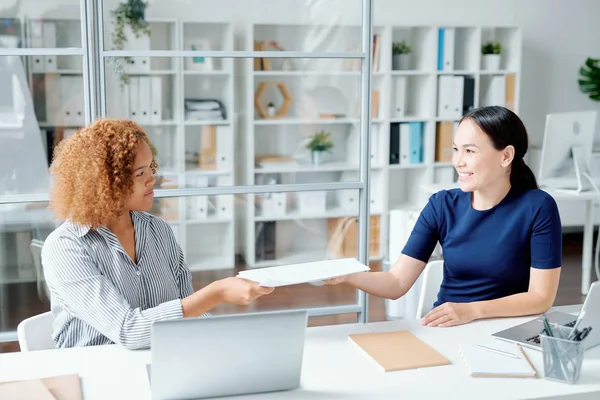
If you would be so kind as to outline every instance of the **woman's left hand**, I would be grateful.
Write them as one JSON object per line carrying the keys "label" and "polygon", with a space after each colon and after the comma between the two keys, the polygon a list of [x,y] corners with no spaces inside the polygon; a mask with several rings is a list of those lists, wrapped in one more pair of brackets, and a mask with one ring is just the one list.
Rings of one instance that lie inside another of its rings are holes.
{"label": "woman's left hand", "polygon": [[421,323],[423,325],[431,327],[447,327],[464,324],[468,323],[476,319],[474,307],[471,303],[453,303],[447,302],[433,309],[422,318]]}

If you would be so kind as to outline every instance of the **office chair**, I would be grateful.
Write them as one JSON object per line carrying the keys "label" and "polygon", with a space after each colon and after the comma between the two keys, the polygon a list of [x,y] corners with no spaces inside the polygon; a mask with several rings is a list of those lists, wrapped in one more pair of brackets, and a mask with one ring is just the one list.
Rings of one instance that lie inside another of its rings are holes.
{"label": "office chair", "polygon": [[435,302],[443,279],[443,272],[444,260],[436,260],[428,263],[423,272],[423,278],[419,301],[417,308],[416,318],[419,319],[423,318],[432,308],[432,306]]}
{"label": "office chair", "polygon": [[17,327],[17,336],[20,348],[22,352],[44,350],[55,348],[52,336],[53,326],[53,317],[50,311],[22,320]]}

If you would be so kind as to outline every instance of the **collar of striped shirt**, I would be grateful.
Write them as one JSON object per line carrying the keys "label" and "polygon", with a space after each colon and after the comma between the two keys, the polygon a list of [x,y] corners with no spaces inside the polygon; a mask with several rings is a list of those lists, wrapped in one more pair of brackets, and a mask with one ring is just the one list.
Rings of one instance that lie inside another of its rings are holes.
{"label": "collar of striped shirt", "polygon": [[[66,221],[73,230],[75,234],[79,237],[83,237],[92,229],[91,224],[82,224],[73,222],[70,220]],[[152,217],[142,212],[131,211],[130,214],[135,227],[141,222],[149,223]],[[97,230],[101,233],[112,232],[104,226],[100,226]]]}

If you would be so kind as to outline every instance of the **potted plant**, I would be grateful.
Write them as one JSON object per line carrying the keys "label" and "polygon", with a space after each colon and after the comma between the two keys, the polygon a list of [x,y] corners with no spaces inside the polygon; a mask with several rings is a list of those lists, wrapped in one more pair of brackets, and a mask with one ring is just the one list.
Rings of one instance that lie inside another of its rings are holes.
{"label": "potted plant", "polygon": [[[148,3],[142,0],[127,0],[120,3],[115,10],[111,11],[111,15],[115,26],[112,35],[115,50],[123,50],[127,40],[127,36],[125,30],[127,25],[138,39],[142,34],[150,36],[150,30],[148,22],[145,19],[145,13]],[[129,78],[125,71],[125,67],[117,71],[121,73],[121,81],[124,85],[129,82]],[[131,62],[131,57],[124,57],[123,60],[110,60],[117,65],[127,64]]]}
{"label": "potted plant", "polygon": [[487,41],[482,45],[481,52],[482,50],[483,68],[485,70],[493,70],[495,71],[500,69],[500,62],[502,50],[502,46],[500,42],[496,41]]}
{"label": "potted plant", "polygon": [[589,97],[592,101],[600,101],[600,59],[587,58],[585,64],[580,68],[579,73],[580,76],[578,80],[580,90]]}
{"label": "potted plant", "polygon": [[331,133],[321,130],[309,138],[309,142],[307,143],[306,148],[311,151],[311,157],[313,165],[318,165],[322,163],[323,159],[323,153],[330,152],[334,145],[330,137]]}
{"label": "potted plant", "polygon": [[410,65],[412,49],[410,45],[407,44],[405,40],[401,40],[393,43],[392,50],[393,57],[392,60],[392,64],[393,70],[406,70],[410,69]]}
{"label": "potted plant", "polygon": [[267,112],[268,116],[274,116],[276,112],[275,106],[273,102],[269,102],[267,106]]}

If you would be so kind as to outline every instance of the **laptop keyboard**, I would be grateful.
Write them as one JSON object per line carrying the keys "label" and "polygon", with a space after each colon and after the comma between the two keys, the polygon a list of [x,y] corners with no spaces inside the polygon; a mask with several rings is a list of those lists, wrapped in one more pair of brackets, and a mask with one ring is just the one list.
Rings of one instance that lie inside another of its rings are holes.
{"label": "laptop keyboard", "polygon": [[[526,339],[527,342],[531,342],[536,344],[540,344],[541,342],[539,334]],[[562,326],[568,327],[572,327],[575,325],[576,321],[577,320],[574,320]]]}

